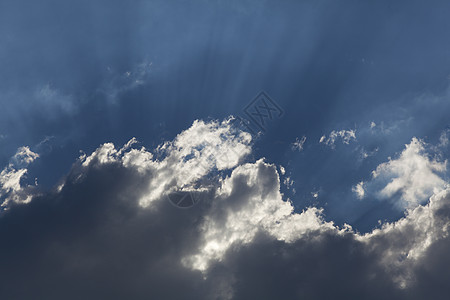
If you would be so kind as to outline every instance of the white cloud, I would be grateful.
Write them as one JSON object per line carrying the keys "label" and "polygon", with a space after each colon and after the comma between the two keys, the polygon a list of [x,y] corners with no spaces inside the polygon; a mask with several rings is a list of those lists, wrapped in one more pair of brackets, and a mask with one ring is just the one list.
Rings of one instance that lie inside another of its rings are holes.
{"label": "white cloud", "polygon": [[[414,139],[401,154],[399,158],[380,165],[373,173],[374,180],[381,178],[390,181],[379,194],[393,197],[399,192],[399,199],[408,202],[411,208],[405,217],[396,222],[386,224],[381,228],[364,235],[353,232],[349,224],[340,228],[323,218],[321,208],[311,207],[299,213],[295,212],[291,203],[284,200],[280,190],[280,180],[276,167],[261,159],[253,163],[241,164],[242,158],[250,153],[251,136],[246,133],[232,130],[229,119],[222,122],[211,122],[195,121],[191,127],[181,133],[171,142],[165,143],[156,149],[158,159],[144,148],[138,149],[131,149],[134,139],[118,151],[111,143],[104,144],[91,154],[82,158],[82,166],[100,168],[103,164],[118,163],[127,168],[135,169],[142,174],[151,173],[148,188],[139,201],[141,207],[152,207],[152,203],[160,202],[167,193],[174,190],[207,189],[214,192],[209,203],[210,207],[199,224],[200,242],[197,249],[189,254],[180,258],[185,266],[206,273],[212,263],[221,262],[230,248],[239,245],[251,244],[259,232],[264,232],[277,240],[287,243],[293,243],[313,232],[322,232],[338,236],[351,234],[357,240],[382,254],[383,259],[379,263],[393,274],[393,279],[398,285],[406,286],[412,279],[410,272],[413,264],[418,261],[432,242],[442,238],[449,225],[441,224],[436,215],[437,209],[446,203],[449,197],[441,192],[445,182],[433,172],[445,171],[445,164],[431,159],[424,153],[424,146],[422,141]],[[204,176],[215,170],[232,169],[231,176],[223,178],[217,178],[213,188],[195,185]],[[360,199],[366,195],[366,183],[362,181],[352,188]],[[419,203],[435,193],[428,204],[422,207]],[[407,241],[399,246],[394,242],[402,238]],[[318,198],[318,193],[313,193],[314,198]],[[342,134],[331,134],[332,138]],[[355,134],[349,133],[349,140]],[[440,228],[434,228],[438,222]]]}
{"label": "white cloud", "polygon": [[231,128],[231,118],[222,122],[215,122],[206,123],[202,121],[195,121],[190,128],[181,133],[171,142],[167,142],[157,148],[157,152],[164,158],[159,160],[144,148],[139,150],[133,149],[126,151],[131,145],[126,145],[125,149],[116,150],[112,143],[104,144],[88,157],[84,157],[82,165],[86,167],[90,165],[118,162],[122,163],[125,167],[136,168],[141,172],[150,172],[156,175],[148,186],[150,192],[141,199],[140,203],[144,208],[165,195],[178,190],[185,191],[205,191],[205,187],[197,188],[196,183],[215,169],[221,171],[235,167],[250,151],[251,134],[244,132],[237,132]]}
{"label": "white cloud", "polygon": [[[202,225],[203,244],[201,245],[198,253],[183,259],[186,265],[205,272],[212,260],[220,261],[228,249],[233,245],[251,243],[258,231],[264,231],[280,241],[293,242],[306,233],[315,230],[326,230],[334,228],[332,223],[326,222],[321,217],[322,209],[310,208],[299,214],[293,213],[294,209],[290,202],[283,201],[280,189],[278,174],[274,165],[266,163],[261,159],[254,163],[250,163],[236,167],[229,178],[225,179],[220,186],[212,204],[211,215],[206,217]],[[225,219],[218,217],[220,215],[226,215]],[[236,204],[236,209],[229,209]]]}
{"label": "white cloud", "polygon": [[24,147],[20,147],[12,158],[12,164],[16,166],[20,165],[24,165],[26,166],[28,165],[38,158],[39,156],[38,154],[31,151],[29,147],[25,146]]}
{"label": "white cloud", "polygon": [[29,192],[30,186],[23,186],[21,183],[21,179],[26,175],[27,171],[26,167],[40,156],[36,153],[32,152],[29,147],[20,147],[10,161],[9,165],[0,172],[0,207],[6,210],[10,202],[21,203],[27,203],[31,200],[32,196]]}
{"label": "white cloud", "polygon": [[367,158],[375,155],[379,150],[379,148],[377,147],[371,151],[367,151],[364,147],[361,147],[360,150],[360,158],[363,160]]}
{"label": "white cloud", "polygon": [[[241,249],[249,249],[258,243],[258,235],[277,243],[273,249],[266,249],[270,253],[282,253],[281,257],[273,255],[274,261],[301,255],[317,258],[314,252],[318,245],[332,241],[338,245],[348,245],[352,252],[349,261],[357,257],[368,260],[357,266],[365,277],[371,278],[374,267],[384,270],[383,276],[405,290],[415,283],[416,268],[426,260],[430,247],[447,237],[450,224],[450,190],[440,191],[431,187],[443,184],[442,178],[434,177],[435,173],[445,170],[445,163],[431,159],[424,152],[423,142],[414,138],[397,159],[382,164],[374,171],[374,179],[384,178],[389,182],[383,190],[399,198],[414,199],[404,218],[362,235],[356,232],[348,224],[340,227],[325,219],[321,208],[311,207],[296,213],[291,202],[285,199],[280,191],[280,180],[276,166],[261,160],[244,163],[243,158],[251,152],[251,134],[231,129],[230,120],[209,122],[195,121],[191,127],[178,135],[173,141],[164,143],[152,153],[143,147],[139,149],[131,148],[138,142],[134,139],[118,150],[112,143],[105,143],[91,154],[82,156],[78,170],[71,173],[71,192],[77,189],[86,190],[85,185],[76,186],[88,179],[91,172],[105,170],[98,179],[91,177],[92,183],[96,188],[96,180],[101,180],[111,171],[138,174],[136,178],[117,180],[113,196],[108,190],[112,188],[108,181],[99,186],[91,202],[105,193],[104,205],[111,210],[121,208],[114,212],[114,218],[98,218],[97,222],[108,222],[113,219],[115,228],[133,228],[133,232],[121,231],[121,235],[126,236],[129,243],[142,229],[135,224],[146,224],[150,240],[158,231],[164,238],[162,259],[157,257],[162,251],[155,251],[149,259],[160,262],[177,261],[187,270],[200,271],[206,283],[218,265],[231,274],[227,278],[235,277],[230,259],[240,254]],[[175,190],[188,190],[207,191],[209,196],[192,214],[176,214],[161,205],[167,193]],[[16,169],[11,165],[2,174],[2,189],[9,192],[24,191],[24,195],[33,195],[20,186],[20,178],[26,173],[26,169]],[[23,147],[15,156],[18,161],[27,164],[36,159],[38,155]],[[332,265],[343,260],[332,247],[324,247],[324,258]],[[118,217],[125,205],[140,210],[145,217],[148,212],[152,218],[143,218],[140,213],[128,214],[126,218]],[[353,189],[360,197],[365,195],[368,183],[359,182]],[[429,203],[420,205],[416,198],[427,197],[428,191],[432,193]],[[109,206],[110,197],[116,197],[116,193],[122,204]],[[229,295],[233,294],[234,287],[232,280],[225,283]],[[63,202],[66,190],[62,187],[57,190]],[[314,271],[305,265],[305,274]],[[176,243],[175,250],[167,240]],[[61,251],[62,247],[53,247],[54,251]],[[80,257],[91,254],[81,251]],[[212,181],[200,181],[208,176]],[[93,226],[95,230],[108,226]],[[88,244],[92,244],[97,239],[89,239]],[[231,172],[219,173],[223,169]],[[114,233],[108,228],[108,235]],[[258,274],[265,277],[271,274]],[[134,201],[141,206],[133,205]]]}
{"label": "white cloud", "polygon": [[[312,230],[327,230],[333,227],[332,223],[324,221],[321,216],[322,210],[312,207],[299,214],[294,214],[292,205],[281,198],[279,177],[275,166],[260,159],[254,163],[240,164],[243,158],[250,153],[251,134],[232,129],[230,119],[220,123],[215,121],[208,123],[201,121],[195,121],[190,128],[182,132],[171,142],[167,142],[157,148],[157,154],[163,158],[159,160],[144,148],[123,150],[124,148],[117,150],[112,143],[105,143],[90,155],[81,158],[83,167],[100,167],[105,164],[118,163],[128,168],[136,169],[141,173],[152,173],[151,179],[148,185],[148,190],[139,201],[141,207],[149,207],[169,193],[176,190],[193,191],[209,191],[211,187],[195,184],[215,169],[220,170],[232,169],[231,176],[214,182],[216,190],[212,204],[211,214],[204,217],[204,222],[200,225],[203,243],[198,252],[183,258],[184,265],[205,272],[212,261],[220,261],[231,245],[250,243],[259,231],[265,231],[281,241],[290,242],[294,241],[300,236]],[[238,206],[236,210],[229,210],[232,205]],[[223,217],[215,217],[221,214],[227,218],[224,224]]]}
{"label": "white cloud", "polygon": [[397,159],[391,159],[387,162],[380,164],[372,173],[374,183],[379,183],[384,184],[382,188],[377,194],[379,198],[384,199],[396,198],[396,204],[401,207],[411,208],[427,200],[431,195],[436,193],[445,188],[446,183],[439,175],[446,171],[447,161],[440,161],[430,158],[425,151],[425,143],[417,138],[413,138]]}
{"label": "white cloud", "polygon": [[289,189],[293,186],[294,182],[290,177],[286,176],[283,181],[283,184],[287,187],[285,188]]}
{"label": "white cloud", "polygon": [[449,141],[450,129],[447,129],[442,132],[439,139],[439,147],[447,147],[449,145]]}
{"label": "white cloud", "polygon": [[328,138],[324,135],[319,139],[319,143],[323,143],[334,148],[335,146],[335,142],[339,139],[341,139],[342,143],[347,144],[349,144],[352,140],[356,140],[356,130],[343,130],[337,131],[333,130],[329,135]]}
{"label": "white cloud", "polygon": [[362,181],[358,183],[358,184],[353,187],[352,186],[352,191],[356,194],[359,199],[363,199],[365,195],[364,182]]}
{"label": "white cloud", "polygon": [[300,139],[297,137],[295,142],[292,145],[292,150],[294,151],[299,150],[297,151],[302,151],[305,143],[306,141],[306,136],[302,136],[302,138]]}

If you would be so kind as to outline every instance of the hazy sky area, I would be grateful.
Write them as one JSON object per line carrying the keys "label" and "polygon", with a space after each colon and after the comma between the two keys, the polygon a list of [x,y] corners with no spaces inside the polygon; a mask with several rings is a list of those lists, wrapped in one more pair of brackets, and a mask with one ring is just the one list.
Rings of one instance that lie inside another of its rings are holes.
{"label": "hazy sky area", "polygon": [[448,299],[450,271],[450,183],[448,161],[450,157],[450,1],[263,0],[45,1],[0,0],[0,269],[0,299]]}

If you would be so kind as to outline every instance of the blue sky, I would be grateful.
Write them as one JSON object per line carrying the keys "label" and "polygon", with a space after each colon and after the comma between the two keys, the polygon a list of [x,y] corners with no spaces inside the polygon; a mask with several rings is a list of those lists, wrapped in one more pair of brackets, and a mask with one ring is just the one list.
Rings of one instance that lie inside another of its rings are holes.
{"label": "blue sky", "polygon": [[[380,219],[392,220],[402,215],[381,203],[355,201],[349,192],[356,182],[368,177],[375,167],[400,151],[415,136],[434,144],[448,124],[446,98],[450,73],[448,62],[450,41],[445,29],[447,24],[445,9],[438,5],[424,8],[422,2],[395,3],[383,2],[371,3],[348,1],[339,4],[326,1],[284,1],[281,5],[275,1],[210,2],[206,1],[136,2],[132,5],[114,2],[107,5],[97,2],[27,4],[25,10],[20,2],[3,2],[2,16],[1,79],[1,161],[4,165],[20,145],[28,145],[41,148],[45,152],[32,174],[47,188],[68,171],[79,150],[89,152],[105,141],[123,143],[135,135],[145,146],[154,146],[187,128],[196,119],[223,119],[230,115],[243,115],[243,108],[263,89],[286,111],[283,117],[272,124],[256,144],[257,155],[286,167],[298,193],[290,196],[298,210],[315,203],[325,206],[327,216],[339,222],[350,222],[368,231]],[[334,130],[357,130],[358,146],[370,151],[378,149],[376,154],[361,163],[354,143],[331,149],[318,145],[319,138]],[[397,127],[391,134],[367,134],[371,123]],[[291,144],[303,135],[307,138],[304,152],[291,151]],[[311,198],[311,192],[323,191],[318,199]],[[357,218],[369,213],[369,218],[362,221]]]}
{"label": "blue sky", "polygon": [[[20,178],[20,185],[34,186],[42,196],[70,178],[82,155],[89,156],[104,143],[112,142],[118,149],[132,138],[156,156],[158,145],[175,140],[178,134],[190,128],[194,131],[193,121],[221,122],[231,116],[245,117],[245,107],[263,90],[283,109],[283,115],[267,122],[264,132],[252,135],[251,152],[243,154],[240,163],[255,163],[261,158],[277,167],[283,200],[291,201],[295,214],[313,208],[321,208],[323,220],[342,227],[349,223],[355,232],[369,233],[385,224],[402,220],[410,209],[427,204],[431,196],[446,188],[448,177],[446,162],[448,158],[450,58],[449,13],[450,3],[438,0],[431,3],[420,1],[235,1],[61,1],[4,1],[0,1],[0,167],[20,169],[20,158],[30,157],[31,164],[26,161],[27,175]],[[219,168],[218,176],[231,176]],[[40,157],[35,157],[23,150],[23,146]],[[302,146],[293,146],[304,137]]]}

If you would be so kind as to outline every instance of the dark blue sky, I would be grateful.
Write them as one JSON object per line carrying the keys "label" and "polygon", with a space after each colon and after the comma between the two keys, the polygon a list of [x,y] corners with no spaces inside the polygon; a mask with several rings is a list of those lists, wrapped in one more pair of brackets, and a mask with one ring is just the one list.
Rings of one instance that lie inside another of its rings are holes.
{"label": "dark blue sky", "polygon": [[[450,155],[450,1],[386,0],[369,1],[357,0],[109,0],[0,0],[0,299],[353,299],[448,300],[450,292],[450,176],[448,162]],[[265,122],[260,132],[246,133],[245,118],[254,131],[257,120]]]}
{"label": "dark blue sky", "polygon": [[[374,169],[390,157],[396,158],[414,136],[436,145],[441,134],[449,125],[450,37],[448,33],[450,5],[447,1],[286,1],[75,1],[30,1],[0,1],[0,164],[5,165],[19,146],[28,145],[42,157],[30,167],[28,178],[31,183],[36,176],[43,187],[51,187],[68,171],[81,150],[90,153],[102,143],[110,141],[120,145],[135,136],[145,147],[152,148],[190,126],[195,119],[223,119],[231,115],[244,116],[243,108],[263,89],[284,109],[284,115],[268,124],[267,131],[255,141],[253,158],[266,157],[268,162],[283,165],[294,184],[290,189],[282,188],[299,211],[311,205],[324,207],[326,219],[339,223],[348,222],[363,232],[373,228],[379,219],[396,220],[404,213],[389,203],[368,197],[361,202],[351,190],[361,180],[369,180]],[[356,140],[346,144],[337,141],[334,148],[319,143],[319,139],[334,130],[356,130]],[[303,151],[292,151],[292,142],[306,135]],[[366,159],[359,159],[363,150],[374,154]],[[371,121],[377,124],[377,132],[370,128]]]}

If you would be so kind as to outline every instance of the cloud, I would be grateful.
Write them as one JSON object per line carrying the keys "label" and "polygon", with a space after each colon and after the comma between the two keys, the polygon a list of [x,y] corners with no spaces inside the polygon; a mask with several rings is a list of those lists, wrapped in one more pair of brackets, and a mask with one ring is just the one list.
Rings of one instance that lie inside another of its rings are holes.
{"label": "cloud", "polygon": [[77,112],[78,108],[75,100],[73,96],[64,94],[53,87],[49,83],[35,90],[34,97],[35,102],[36,100],[36,105],[41,108],[49,112],[53,112],[48,115],[54,115],[60,112],[67,114],[72,114]]}
{"label": "cloud", "polygon": [[[135,138],[119,149],[110,143],[105,143],[89,155],[82,155],[58,189],[31,195],[33,200],[24,206],[11,202],[0,218],[0,234],[2,238],[0,249],[0,296],[5,299],[26,298],[64,299],[95,298],[223,299],[364,298],[420,299],[436,276],[449,275],[434,263],[429,251],[448,251],[448,230],[450,222],[450,190],[443,190],[435,193],[427,203],[407,211],[405,217],[364,235],[357,233],[348,225],[338,226],[326,219],[323,209],[314,206],[297,213],[280,191],[280,179],[276,166],[261,159],[251,161],[251,135],[232,128],[230,120],[209,122],[197,121],[172,141],[164,143],[152,151],[139,147]],[[168,203],[167,195],[173,191],[195,192],[203,195],[202,200],[189,209],[178,209]],[[446,284],[438,287],[441,295],[449,292]],[[19,153],[28,153],[22,161],[27,161],[32,154],[23,149]]]}
{"label": "cloud", "polygon": [[359,199],[363,199],[365,195],[364,182],[362,181],[355,185],[356,186],[352,187],[352,191],[357,194],[357,195]]}
{"label": "cloud", "polygon": [[372,156],[376,155],[376,154],[379,150],[378,146],[371,151],[367,151],[364,147],[360,147],[360,159],[364,160],[365,159]]}
{"label": "cloud", "polygon": [[163,159],[154,158],[154,155],[144,148],[127,151],[135,141],[134,139],[118,151],[111,142],[104,144],[88,157],[83,157],[82,167],[87,167],[91,165],[100,165],[118,161],[128,168],[135,168],[142,174],[150,173],[154,175],[148,186],[149,193],[143,196],[138,203],[145,208],[165,195],[178,191],[196,192],[205,193],[210,189],[206,186],[197,187],[198,181],[213,171],[223,171],[235,167],[250,151],[251,134],[244,132],[237,132],[232,129],[232,119],[228,119],[220,123],[216,122],[206,123],[202,121],[195,121],[191,127],[177,136],[173,142],[166,142],[157,148],[157,155]]}
{"label": "cloud", "polygon": [[38,158],[39,156],[38,154],[31,151],[29,147],[25,146],[21,147],[20,147],[12,158],[11,161],[11,166],[16,166],[14,167],[21,166],[26,166],[28,165]]}
{"label": "cloud", "polygon": [[382,264],[393,276],[394,281],[404,288],[411,284],[415,283],[415,267],[422,264],[426,258],[428,248],[432,246],[435,242],[448,238],[448,233],[450,217],[450,190],[446,189],[433,195],[425,206],[420,205],[408,211],[405,217],[396,222],[384,224],[381,229],[376,229],[372,232],[366,235],[361,239],[375,251],[379,251],[383,253]]}
{"label": "cloud", "polygon": [[331,146],[333,149],[335,146],[335,142],[339,139],[341,139],[343,144],[349,144],[352,140],[356,140],[356,130],[342,130],[338,131],[332,130],[327,138],[326,135],[325,135],[320,138],[319,143],[323,143],[328,146]]}
{"label": "cloud", "polygon": [[3,210],[8,208],[10,202],[21,203],[28,203],[33,198],[33,187],[28,185],[22,185],[21,180],[26,176],[27,170],[27,166],[40,156],[36,153],[32,152],[28,147],[24,146],[19,148],[15,154],[10,160],[10,163],[0,173],[0,201],[1,203],[0,208]]}
{"label": "cloud", "polygon": [[[447,161],[442,161],[437,158],[432,158],[426,151],[427,146],[421,139],[413,138],[409,144],[405,145],[405,149],[400,153],[399,157],[380,164],[376,168],[372,173],[372,179],[365,183],[366,189],[376,197],[383,200],[389,200],[395,204],[399,209],[408,208],[414,208],[419,204],[427,201],[431,195],[435,194],[444,189],[447,185],[443,177],[447,169]],[[361,183],[354,189],[359,196],[364,195]]]}
{"label": "cloud", "polygon": [[303,147],[306,141],[306,136],[302,136],[302,138],[300,139],[297,137],[295,142],[292,145],[292,150],[294,151],[299,150],[297,151],[302,151],[303,149]]}
{"label": "cloud", "polygon": [[[448,292],[447,288],[433,284],[434,278],[440,276],[436,269],[427,269],[429,278],[425,278],[422,270],[429,260],[428,252],[435,244],[448,243],[448,210],[449,196],[448,192],[434,196],[428,205],[419,207],[400,220],[368,234],[361,236],[351,231],[342,233],[336,230],[320,231],[312,231],[290,243],[281,242],[262,235],[246,246],[232,249],[222,263],[227,265],[227,270],[232,270],[234,283],[234,299],[244,299],[250,297],[269,299],[277,298],[290,299],[302,298],[313,299],[347,298],[354,299],[422,299],[425,294],[441,295],[439,299]],[[444,210],[447,217],[441,216]],[[430,290],[430,285],[437,290]],[[448,270],[441,274],[446,275]],[[440,253],[445,257],[449,255]],[[423,281],[419,282],[419,276]]]}
{"label": "cloud", "polygon": [[211,208],[211,215],[205,218],[205,222],[201,225],[203,238],[203,242],[198,253],[183,260],[186,265],[205,272],[212,261],[221,261],[231,246],[244,245],[253,241],[258,232],[264,232],[276,239],[287,242],[291,242],[306,232],[314,230],[325,230],[333,227],[332,223],[325,222],[321,217],[321,209],[311,208],[300,214],[293,214],[293,206],[288,202],[282,200],[278,175],[275,166],[265,163],[262,159],[253,163],[245,164],[234,169],[230,177],[225,179],[219,188]]}
{"label": "cloud", "polygon": [[439,138],[439,144],[438,146],[443,148],[448,146],[449,144],[449,139],[450,129],[445,129],[441,134]]}
{"label": "cloud", "polygon": [[105,95],[109,103],[115,104],[119,101],[121,96],[125,93],[130,91],[143,85],[147,82],[153,62],[144,61],[134,65],[127,71],[121,74],[109,67],[107,69],[109,76],[98,90],[100,92]]}

